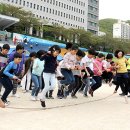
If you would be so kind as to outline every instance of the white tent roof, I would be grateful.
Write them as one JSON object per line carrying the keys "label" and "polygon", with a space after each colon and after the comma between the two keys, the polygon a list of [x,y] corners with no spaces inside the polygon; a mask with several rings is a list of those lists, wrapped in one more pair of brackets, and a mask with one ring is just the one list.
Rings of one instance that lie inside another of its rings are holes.
{"label": "white tent roof", "polygon": [[1,15],[0,13],[0,29],[3,30],[12,25],[20,21],[18,18],[10,17],[11,16]]}

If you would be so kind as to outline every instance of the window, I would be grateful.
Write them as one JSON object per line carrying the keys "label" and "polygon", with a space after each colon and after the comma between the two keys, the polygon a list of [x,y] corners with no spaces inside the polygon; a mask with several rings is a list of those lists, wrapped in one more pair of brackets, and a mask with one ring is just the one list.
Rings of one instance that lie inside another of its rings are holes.
{"label": "window", "polygon": [[51,10],[50,8],[50,12],[51,14]]}
{"label": "window", "polygon": [[74,19],[75,21],[75,17],[74,15]]}
{"label": "window", "polygon": [[23,1],[23,6],[25,6],[25,1]]}
{"label": "window", "polygon": [[74,13],[76,10],[74,6],[74,8]]}
{"label": "window", "polygon": [[62,2],[61,7],[63,7],[63,3]]}
{"label": "window", "polygon": [[71,19],[73,19],[73,15],[71,15]]}
{"label": "window", "polygon": [[29,2],[27,2],[27,7],[29,7]]}
{"label": "window", "polygon": [[72,10],[73,12],[73,8],[72,6]]}
{"label": "window", "polygon": [[45,11],[45,6],[43,9],[44,13]]}
{"label": "window", "polygon": [[53,0],[53,5],[55,5],[55,0]]}
{"label": "window", "polygon": [[39,5],[37,5],[37,10],[39,10]]}
{"label": "window", "polygon": [[30,3],[30,8],[32,8],[32,3]]}
{"label": "window", "polygon": [[36,8],[36,4],[34,4],[34,10]]}
{"label": "window", "polygon": [[57,9],[55,12],[55,15],[57,15]]}
{"label": "window", "polygon": [[60,4],[61,4],[59,1],[59,6],[60,8]]}
{"label": "window", "polygon": [[60,11],[58,11],[58,16],[60,16]]}
{"label": "window", "polygon": [[69,20],[70,18],[70,13],[69,15]]}
{"label": "window", "polygon": [[56,1],[56,7],[58,5],[58,1]]}
{"label": "window", "polygon": [[53,15],[54,13],[54,8],[53,10]]}
{"label": "window", "polygon": [[42,11],[42,6],[40,6],[40,10]]}
{"label": "window", "polygon": [[14,1],[15,0],[12,0],[12,4]]}
{"label": "window", "polygon": [[81,13],[82,15],[82,11],[81,9]]}
{"label": "window", "polygon": [[20,6],[22,4],[22,0],[20,0],[19,2]]}
{"label": "window", "polygon": [[66,4],[64,4],[64,8],[66,8]]}
{"label": "window", "polygon": [[68,18],[68,14],[66,14],[66,18]]}
{"label": "window", "polygon": [[63,12],[61,12],[61,18],[63,16]]}
{"label": "window", "polygon": [[46,10],[47,14],[48,12],[48,7]]}
{"label": "window", "polygon": [[16,0],[15,4],[16,3],[17,5],[18,1],[19,0]]}

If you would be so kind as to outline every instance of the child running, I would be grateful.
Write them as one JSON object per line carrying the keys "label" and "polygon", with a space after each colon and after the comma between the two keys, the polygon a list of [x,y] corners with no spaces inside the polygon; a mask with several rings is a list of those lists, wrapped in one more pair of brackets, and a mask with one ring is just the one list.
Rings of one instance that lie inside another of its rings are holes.
{"label": "child running", "polygon": [[[4,44],[2,48],[2,51],[0,53],[0,70],[1,70],[7,65],[7,61],[8,59],[7,55],[10,49],[10,46],[8,44]],[[1,94],[2,84],[0,82],[0,96]]]}
{"label": "child running", "polygon": [[14,54],[14,61],[10,62],[0,73],[0,81],[4,87],[5,89],[5,90],[1,98],[0,103],[0,107],[6,107],[4,106],[9,105],[9,101],[8,103],[7,98],[10,93],[13,89],[12,79],[13,80],[15,80],[15,82],[20,82],[20,80],[14,73],[17,68],[17,66],[21,61],[22,57],[21,55],[17,53],[18,54]]}
{"label": "child running", "polygon": [[33,88],[31,96],[32,96],[31,99],[32,101],[36,101],[39,100],[38,97],[37,97],[40,90],[42,86],[42,74],[44,67],[44,61],[42,61],[40,60],[42,56],[46,53],[44,50],[39,50],[37,53],[37,57],[38,58],[34,59],[34,61],[32,69],[32,80],[34,84],[34,88]]}
{"label": "child running", "polygon": [[54,88],[56,85],[56,77],[57,61],[57,57],[61,52],[61,50],[59,46],[57,45],[52,46],[49,50],[49,53],[45,55],[40,59],[45,61],[43,73],[44,80],[45,86],[41,93],[40,98],[41,105],[44,109],[46,107],[45,102],[45,97],[46,93],[50,90],[54,90]]}

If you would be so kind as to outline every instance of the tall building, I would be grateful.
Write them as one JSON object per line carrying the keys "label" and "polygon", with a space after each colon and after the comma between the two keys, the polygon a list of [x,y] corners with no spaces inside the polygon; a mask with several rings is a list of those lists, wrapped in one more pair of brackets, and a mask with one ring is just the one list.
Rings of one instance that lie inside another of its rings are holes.
{"label": "tall building", "polygon": [[66,28],[72,28],[83,29],[88,30],[96,34],[98,29],[97,25],[98,21],[98,12],[99,8],[98,4],[99,4],[98,0],[0,0],[0,2],[6,3],[9,4],[16,6],[19,6],[28,11],[31,11],[34,15],[35,17],[40,18],[46,20],[50,24],[62,25]]}
{"label": "tall building", "polygon": [[119,19],[118,23],[113,24],[113,38],[127,39],[130,39],[130,25],[127,23],[120,20]]}
{"label": "tall building", "polygon": [[98,34],[98,28],[99,14],[99,0],[88,0],[88,14],[87,23],[88,21],[87,26],[87,30],[95,34]]}

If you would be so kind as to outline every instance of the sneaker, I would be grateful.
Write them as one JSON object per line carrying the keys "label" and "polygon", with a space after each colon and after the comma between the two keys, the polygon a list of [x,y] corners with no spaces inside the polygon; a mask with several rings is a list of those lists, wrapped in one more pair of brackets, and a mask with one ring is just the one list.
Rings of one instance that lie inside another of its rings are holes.
{"label": "sneaker", "polygon": [[75,99],[79,98],[75,95],[72,95],[70,96],[74,99]]}
{"label": "sneaker", "polygon": [[91,88],[89,91],[89,93],[93,98],[93,90]]}
{"label": "sneaker", "polygon": [[52,96],[47,97],[50,99],[54,99],[54,97]]}
{"label": "sneaker", "polygon": [[1,108],[5,108],[5,104],[0,98],[0,106]]}
{"label": "sneaker", "polygon": [[31,91],[27,90],[24,90],[21,92],[25,93],[29,93]]}
{"label": "sneaker", "polygon": [[83,94],[84,97],[88,97],[88,95],[87,94]]}
{"label": "sneaker", "polygon": [[110,82],[109,84],[110,88],[112,86],[112,82]]}
{"label": "sneaker", "polygon": [[124,93],[122,93],[118,95],[122,96],[126,96],[125,95]]}
{"label": "sneaker", "polygon": [[41,104],[41,105],[44,109],[46,107],[45,102],[45,101],[40,100]]}
{"label": "sneaker", "polygon": [[12,94],[12,97],[20,98],[21,97],[17,94]]}
{"label": "sneaker", "polygon": [[113,94],[117,93],[116,89],[113,93]]}
{"label": "sneaker", "polygon": [[6,101],[8,100],[4,101],[5,106],[9,106],[10,105],[10,101]]}
{"label": "sneaker", "polygon": [[57,96],[58,99],[62,99],[64,97],[60,96]]}
{"label": "sneaker", "polygon": [[36,98],[35,96],[36,101],[40,101],[40,98],[36,96]]}
{"label": "sneaker", "polygon": [[32,96],[31,95],[31,100],[34,101],[36,101],[36,97]]}

